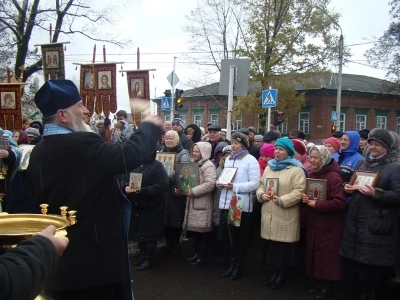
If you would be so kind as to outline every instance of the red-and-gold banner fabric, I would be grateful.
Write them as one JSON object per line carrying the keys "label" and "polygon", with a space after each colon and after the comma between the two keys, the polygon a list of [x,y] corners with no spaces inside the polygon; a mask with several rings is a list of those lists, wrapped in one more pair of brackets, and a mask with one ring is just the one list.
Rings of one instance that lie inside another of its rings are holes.
{"label": "red-and-gold banner fabric", "polygon": [[21,92],[23,84],[14,83],[16,84],[0,84],[0,127],[4,129],[12,131],[22,129],[22,107]]}
{"label": "red-and-gold banner fabric", "polygon": [[61,43],[55,43],[53,44],[41,45],[42,57],[43,72],[45,81],[52,79],[65,79],[65,74],[64,51],[64,45]]}
{"label": "red-and-gold banner fabric", "polygon": [[95,103],[95,112],[99,114],[103,112],[106,117],[109,116],[110,112],[115,113],[117,110],[116,82],[116,64],[102,64],[96,65],[95,63],[94,67],[95,90],[95,94],[96,98]]}
{"label": "red-and-gold banner fabric", "polygon": [[136,70],[134,71],[127,71],[127,80],[131,111],[133,121],[137,125],[140,123],[144,116],[150,114],[150,99],[149,76],[149,71],[145,70]]}
{"label": "red-and-gold banner fabric", "polygon": [[96,88],[94,72],[93,65],[81,65],[80,74],[80,95],[81,95],[84,106],[89,110],[91,116],[92,115],[93,115],[95,107],[95,88]]}

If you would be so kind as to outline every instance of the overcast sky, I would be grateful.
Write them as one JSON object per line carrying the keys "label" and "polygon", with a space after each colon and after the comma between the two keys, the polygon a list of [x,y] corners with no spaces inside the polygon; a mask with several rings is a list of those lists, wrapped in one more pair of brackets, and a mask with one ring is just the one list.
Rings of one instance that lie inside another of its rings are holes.
{"label": "overcast sky", "polygon": [[[187,42],[188,38],[182,29],[186,21],[185,16],[190,14],[200,0],[134,0],[132,5],[122,10],[118,16],[118,24],[112,27],[122,35],[132,40],[131,46],[121,49],[111,45],[107,45],[107,61],[123,61],[123,69],[136,69],[136,50],[139,46],[141,53],[141,61],[140,68],[145,69],[158,69],[150,75],[151,97],[162,96],[164,90],[171,88],[166,78],[173,69],[173,60],[176,55],[176,73],[180,79],[180,83],[175,87],[183,89],[189,88],[189,79],[197,75],[201,67],[189,64],[184,57],[185,53],[189,51]],[[387,29],[390,22],[388,0],[332,0],[332,7],[342,15],[339,21],[343,31],[345,45],[350,46],[353,62],[346,64],[343,69],[343,73],[359,74],[381,78],[385,78],[385,71],[375,69],[362,65],[367,63],[363,54],[373,44],[356,45],[376,40]],[[79,78],[79,67],[76,71],[73,62],[90,62],[95,42],[81,38],[67,39],[60,38],[59,41],[70,41],[72,44],[67,45],[66,60],[66,77],[70,79]],[[118,90],[118,109],[124,109],[130,111],[126,78],[118,74],[117,78]],[[97,43],[97,62],[102,60],[102,44]],[[44,43],[43,38],[38,35],[33,39],[33,43]],[[209,78],[209,82],[215,82],[219,80],[219,75]],[[332,65],[332,72],[337,72],[337,62]]]}

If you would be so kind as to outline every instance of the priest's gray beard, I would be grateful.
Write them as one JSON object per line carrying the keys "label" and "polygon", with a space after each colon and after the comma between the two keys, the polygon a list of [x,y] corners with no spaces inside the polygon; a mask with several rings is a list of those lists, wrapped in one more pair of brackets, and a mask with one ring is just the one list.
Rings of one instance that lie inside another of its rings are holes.
{"label": "priest's gray beard", "polygon": [[82,118],[80,118],[77,116],[71,111],[67,109],[68,112],[71,117],[72,121],[72,127],[71,129],[76,132],[93,132],[93,131],[90,126],[85,123]]}

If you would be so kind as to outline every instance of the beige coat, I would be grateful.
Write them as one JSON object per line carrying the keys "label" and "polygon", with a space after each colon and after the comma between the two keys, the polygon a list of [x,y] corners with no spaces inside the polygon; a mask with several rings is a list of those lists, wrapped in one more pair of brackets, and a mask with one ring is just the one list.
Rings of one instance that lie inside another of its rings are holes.
{"label": "beige coat", "polygon": [[[290,166],[278,171],[274,171],[268,166],[267,166],[262,177],[260,187],[256,190],[257,200],[262,203],[261,222],[261,236],[263,239],[281,242],[297,242],[300,238],[299,204],[302,199],[302,195],[305,191],[306,179],[304,171],[301,167]],[[280,206],[276,205],[273,201],[268,201],[264,202],[261,198],[261,194],[266,193],[266,188],[267,178],[279,178],[278,191],[278,195],[281,200]]]}
{"label": "beige coat", "polygon": [[202,158],[199,162],[199,185],[191,189],[192,197],[187,197],[184,223],[183,224],[183,228],[190,231],[199,232],[209,232],[213,230],[212,214],[213,212],[213,197],[212,193],[215,187],[216,179],[216,169],[213,163],[209,159],[211,152],[211,144],[206,142],[200,142],[193,145],[197,145],[200,149]]}

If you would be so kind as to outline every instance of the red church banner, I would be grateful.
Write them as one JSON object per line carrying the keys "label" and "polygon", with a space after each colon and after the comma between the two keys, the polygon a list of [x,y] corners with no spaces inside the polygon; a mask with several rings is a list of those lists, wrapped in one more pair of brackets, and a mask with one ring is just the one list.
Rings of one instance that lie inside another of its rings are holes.
{"label": "red church banner", "polygon": [[0,127],[4,129],[12,131],[22,129],[22,108],[21,91],[24,84],[22,83],[0,83]]}
{"label": "red church banner", "polygon": [[127,76],[127,80],[131,111],[133,122],[138,125],[141,121],[144,116],[150,114],[150,98],[149,75],[149,70],[126,70]]}
{"label": "red church banner", "polygon": [[95,90],[96,86],[95,81],[94,70],[93,65],[81,65],[80,72],[80,92],[84,106],[89,110],[91,116],[92,114],[93,116],[95,105]]}
{"label": "red church banner", "polygon": [[64,51],[64,43],[59,43],[43,44],[39,46],[41,46],[43,72],[45,81],[52,79],[65,79],[65,74]]}
{"label": "red church banner", "polygon": [[109,116],[110,112],[115,113],[117,110],[116,82],[116,64],[100,63],[102,64],[94,64],[94,66],[95,98],[96,96],[94,111],[99,114],[100,114],[102,111],[107,118]]}

